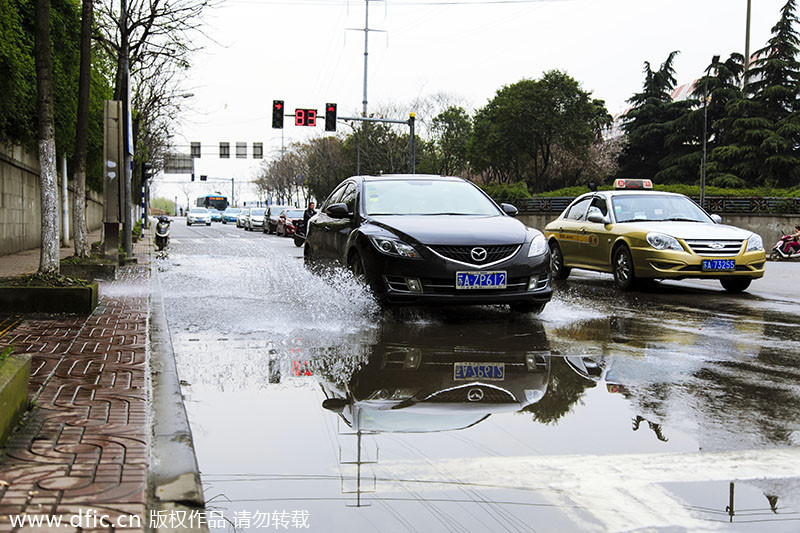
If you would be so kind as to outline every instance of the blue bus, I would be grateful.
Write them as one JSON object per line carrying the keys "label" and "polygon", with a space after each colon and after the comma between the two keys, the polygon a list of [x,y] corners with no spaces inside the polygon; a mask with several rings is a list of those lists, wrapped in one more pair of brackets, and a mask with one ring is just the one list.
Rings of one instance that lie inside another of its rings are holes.
{"label": "blue bus", "polygon": [[225,210],[229,205],[227,197],[220,195],[205,195],[197,198],[196,203],[196,207],[214,208],[221,212]]}

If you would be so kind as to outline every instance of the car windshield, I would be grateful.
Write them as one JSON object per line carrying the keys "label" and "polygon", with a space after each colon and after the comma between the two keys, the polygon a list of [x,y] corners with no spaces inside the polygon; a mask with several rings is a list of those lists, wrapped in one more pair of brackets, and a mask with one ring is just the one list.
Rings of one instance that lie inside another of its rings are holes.
{"label": "car windshield", "polygon": [[190,211],[190,213],[195,214],[207,214],[208,212],[209,211],[205,208],[192,208]]}
{"label": "car windshield", "polygon": [[646,221],[683,221],[707,223],[713,222],[701,208],[687,197],[675,195],[621,195],[612,197],[612,202],[615,218],[618,223]]}
{"label": "car windshield", "polygon": [[290,210],[285,212],[285,214],[287,218],[301,218],[303,215],[303,211],[299,210]]}
{"label": "car windshield", "polygon": [[252,217],[253,216],[260,216],[264,215],[265,211],[265,209],[252,209],[250,213]]}
{"label": "car windshield", "polygon": [[230,209],[226,209],[225,214],[236,214],[241,210],[238,208],[228,208]]}
{"label": "car windshield", "polygon": [[365,213],[369,215],[496,215],[501,213],[492,202],[475,187],[469,183],[461,181],[415,180],[393,180],[371,181],[366,183],[364,201]]}
{"label": "car windshield", "polygon": [[270,207],[269,210],[269,215],[274,217],[278,217],[284,209],[287,209],[284,207]]}

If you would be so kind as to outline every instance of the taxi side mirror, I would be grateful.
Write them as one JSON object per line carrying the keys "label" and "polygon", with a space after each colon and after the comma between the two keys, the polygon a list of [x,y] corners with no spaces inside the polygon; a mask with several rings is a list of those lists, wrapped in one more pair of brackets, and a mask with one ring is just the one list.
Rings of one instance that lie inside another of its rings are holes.
{"label": "taxi side mirror", "polygon": [[710,217],[716,224],[720,224],[722,223],[722,219],[720,215],[716,214],[712,214]]}
{"label": "taxi side mirror", "polygon": [[608,224],[609,222],[608,218],[600,213],[590,213],[587,217],[588,221],[593,223]]}

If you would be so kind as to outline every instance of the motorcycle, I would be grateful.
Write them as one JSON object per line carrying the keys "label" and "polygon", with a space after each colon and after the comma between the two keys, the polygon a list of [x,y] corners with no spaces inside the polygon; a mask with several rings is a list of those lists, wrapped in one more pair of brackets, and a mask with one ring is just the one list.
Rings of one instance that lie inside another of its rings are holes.
{"label": "motorcycle", "polygon": [[168,217],[162,215],[158,219],[155,232],[155,243],[158,251],[162,251],[167,247],[169,243],[170,221]]}
{"label": "motorcycle", "polygon": [[302,247],[305,241],[305,222],[299,220],[296,224],[296,228],[293,237],[294,243],[296,247]]}
{"label": "motorcycle", "polygon": [[791,235],[783,235],[779,241],[774,245],[770,254],[770,260],[777,261],[784,259],[791,259],[800,258],[800,248],[797,248],[790,252],[783,251],[788,247],[788,243],[795,241]]}

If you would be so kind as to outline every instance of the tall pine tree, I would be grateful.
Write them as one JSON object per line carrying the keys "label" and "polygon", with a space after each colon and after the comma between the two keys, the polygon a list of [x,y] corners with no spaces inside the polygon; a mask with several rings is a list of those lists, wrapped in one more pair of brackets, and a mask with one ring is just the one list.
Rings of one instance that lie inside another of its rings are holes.
{"label": "tall pine tree", "polygon": [[754,66],[746,75],[744,97],[731,99],[726,105],[724,118],[719,121],[720,126],[725,128],[724,142],[712,152],[713,161],[720,173],[742,181],[749,186],[793,186],[800,182],[800,121],[798,99],[800,92],[800,63],[797,58],[800,44],[800,38],[795,26],[798,21],[796,14],[796,0],[788,0],[782,9],[780,19],[772,29],[772,36],[764,48],[757,51]]}

